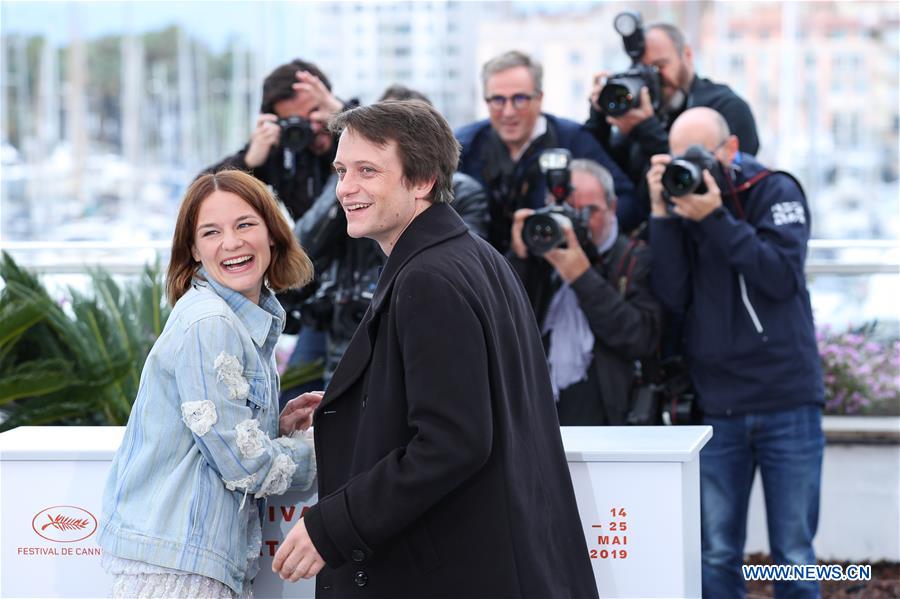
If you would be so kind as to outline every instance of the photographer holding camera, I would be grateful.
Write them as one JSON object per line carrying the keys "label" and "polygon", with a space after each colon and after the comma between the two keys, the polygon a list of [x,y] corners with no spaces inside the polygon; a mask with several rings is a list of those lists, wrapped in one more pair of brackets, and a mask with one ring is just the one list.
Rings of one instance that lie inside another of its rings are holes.
{"label": "photographer holding camera", "polygon": [[524,284],[543,334],[561,425],[621,425],[626,423],[635,371],[635,361],[656,351],[660,332],[661,308],[649,289],[649,251],[642,241],[628,239],[619,233],[615,214],[616,200],[612,177],[606,169],[593,160],[547,160],[547,153],[560,150],[547,150],[541,159],[558,206],[536,211],[527,208],[516,211],[511,230],[511,251],[508,258]]}
{"label": "photographer holding camera", "polygon": [[329,118],[345,109],[346,105],[332,94],[329,80],[316,65],[298,59],[275,68],[264,80],[260,114],[247,146],[210,168],[206,172],[215,172],[224,168],[234,168],[247,171],[261,181],[271,186],[294,220],[298,219],[311,205],[331,173],[335,146],[333,137],[324,127]]}
{"label": "photographer holding camera", "polygon": [[670,24],[654,24],[643,30],[639,13],[626,12],[618,14],[613,24],[622,37],[626,52],[634,62],[627,72],[612,75],[602,71],[595,76],[591,98],[590,115],[585,125],[639,189],[636,202],[627,197],[620,202],[617,214],[624,232],[631,232],[647,220],[650,209],[643,181],[652,155],[668,153],[668,132],[675,119],[687,108],[703,106],[711,108],[723,115],[730,129],[739,139],[741,152],[756,155],[759,145],[754,118],[748,105],[728,87],[697,76],[694,69],[693,51],[680,30]]}
{"label": "photographer holding camera", "polygon": [[455,134],[462,147],[458,170],[478,180],[488,193],[490,218],[488,240],[503,255],[508,251],[513,212],[521,208],[539,208],[543,205],[546,186],[537,158],[545,148],[566,148],[577,158],[590,158],[605,166],[612,174],[620,197],[629,199],[634,192],[634,184],[623,174],[601,146],[581,124],[541,112],[543,67],[528,55],[518,51],[509,51],[490,60],[482,67],[484,97],[490,118],[461,127]]}
{"label": "photographer holding camera", "polygon": [[[261,112],[247,145],[235,154],[208,168],[204,173],[228,169],[242,169],[272,187],[277,197],[296,223],[322,192],[331,173],[336,144],[332,134],[327,131],[326,122],[335,114],[359,103],[352,99],[347,105],[332,94],[329,79],[314,63],[296,59],[274,69],[263,81]],[[287,314],[285,334],[300,334],[288,364],[307,363],[323,358],[326,340],[322,334],[309,327],[302,328],[298,318],[300,305],[315,288],[311,284],[300,291],[288,291],[277,295]],[[322,381],[313,381],[299,388],[283,390],[281,404],[297,393],[322,388]]]}
{"label": "photographer holding camera", "polygon": [[[714,427],[713,437],[700,453],[703,597],[740,597],[746,592],[741,570],[750,490],[757,466],[761,473],[765,498],[771,554],[777,564],[803,565],[817,563],[812,543],[817,527],[821,470],[824,442],[821,424],[824,388],[804,267],[810,230],[809,211],[800,183],[784,171],[770,171],[739,150],[739,139],[731,134],[722,115],[707,107],[686,110],[672,125],[669,141],[675,159],[667,154],[653,156],[647,178],[652,205],[650,224],[652,288],[668,310],[685,317],[685,344],[703,423]],[[775,597],[818,597],[817,582],[775,581]]]}

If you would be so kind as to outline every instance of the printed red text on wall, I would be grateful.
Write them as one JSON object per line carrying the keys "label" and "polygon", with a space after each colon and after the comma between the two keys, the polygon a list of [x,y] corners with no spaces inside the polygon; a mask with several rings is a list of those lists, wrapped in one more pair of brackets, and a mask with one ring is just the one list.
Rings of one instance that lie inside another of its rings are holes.
{"label": "printed red text on wall", "polygon": [[[628,545],[628,526],[626,509],[622,507],[613,507],[609,509],[611,520],[605,524],[592,524],[591,528],[595,529],[597,548],[590,548],[589,554],[591,559],[628,559],[628,550],[621,546]],[[605,530],[615,534],[604,534],[598,531]]]}

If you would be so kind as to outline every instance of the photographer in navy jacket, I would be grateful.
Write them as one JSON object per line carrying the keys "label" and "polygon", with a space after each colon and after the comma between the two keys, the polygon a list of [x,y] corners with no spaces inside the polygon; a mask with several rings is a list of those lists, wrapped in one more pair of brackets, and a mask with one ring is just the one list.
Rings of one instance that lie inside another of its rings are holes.
{"label": "photographer in navy jacket", "polygon": [[[816,564],[812,543],[817,527],[823,441],[821,426],[823,383],[804,268],[810,226],[808,205],[798,182],[785,172],[770,172],[752,158],[738,152],[738,141],[720,114],[709,108],[693,108],[683,113],[671,127],[669,142],[673,155],[680,156],[692,145],[702,145],[716,160],[701,173],[707,191],[668,198],[668,208],[663,188],[664,174],[672,159],[669,155],[654,155],[647,177],[653,211],[650,226],[652,288],[668,309],[685,316],[685,343],[705,425],[713,425],[713,438],[700,454],[701,484],[703,595],[710,597],[741,597],[745,592],[741,570],[749,494],[757,465],[762,474],[772,558],[779,564]],[[802,581],[776,581],[775,596],[818,596],[818,583]]]}

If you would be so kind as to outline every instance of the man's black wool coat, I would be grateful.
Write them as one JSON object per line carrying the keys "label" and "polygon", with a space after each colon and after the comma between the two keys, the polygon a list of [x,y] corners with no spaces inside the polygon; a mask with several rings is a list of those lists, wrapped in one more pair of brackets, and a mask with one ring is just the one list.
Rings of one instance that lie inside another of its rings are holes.
{"label": "man's black wool coat", "polygon": [[371,305],[348,348],[315,415],[315,440],[319,474],[319,503],[307,512],[305,520],[311,539],[328,564],[317,577],[317,597],[538,597],[542,599],[598,596],[559,431],[544,353],[533,313],[522,286],[503,257],[471,233],[447,204],[434,204],[417,217],[404,232],[387,261]]}

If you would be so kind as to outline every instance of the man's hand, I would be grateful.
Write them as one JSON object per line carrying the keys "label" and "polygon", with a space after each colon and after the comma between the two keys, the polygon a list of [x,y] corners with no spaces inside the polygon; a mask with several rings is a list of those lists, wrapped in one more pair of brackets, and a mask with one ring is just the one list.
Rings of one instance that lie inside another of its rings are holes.
{"label": "man's hand", "polygon": [[272,564],[272,570],[284,580],[296,582],[301,578],[307,579],[316,576],[326,564],[312,542],[305,526],[305,519],[301,518],[288,534],[277,551]]}
{"label": "man's hand", "polygon": [[544,258],[555,268],[565,282],[570,284],[576,280],[590,268],[590,262],[582,248],[573,229],[569,227],[563,227],[563,231],[566,237],[567,247],[553,249],[544,254]]}
{"label": "man's hand", "polygon": [[291,400],[286,404],[279,417],[279,434],[282,436],[288,436],[296,430],[306,430],[312,425],[313,413],[323,399],[324,392],[320,391],[316,391],[303,394]]}
{"label": "man's hand", "polygon": [[707,187],[707,192],[703,194],[690,194],[679,197],[673,197],[672,201],[674,205],[673,212],[684,218],[697,222],[703,220],[719,207],[722,206],[721,194],[714,178],[708,170],[704,170],[703,175],[704,181]]}
{"label": "man's hand", "polygon": [[654,116],[654,112],[648,88],[646,86],[641,88],[640,93],[640,103],[639,107],[630,109],[624,114],[618,117],[608,116],[606,120],[611,125],[616,126],[623,135],[629,135],[632,130],[639,124]]}
{"label": "man's hand", "polygon": [[594,108],[602,113],[602,110],[599,106],[598,101],[600,92],[605,85],[610,73],[607,71],[598,71],[593,76],[593,83],[590,97],[590,101]]}
{"label": "man's hand", "polygon": [[668,217],[667,207],[663,199],[663,194],[662,177],[667,165],[671,162],[671,156],[664,154],[658,154],[651,157],[651,166],[647,173],[646,177],[648,184],[648,189],[651,202],[651,214],[656,217]]}
{"label": "man's hand", "polygon": [[256,168],[265,163],[272,148],[279,144],[281,133],[281,129],[277,124],[278,119],[277,115],[264,113],[259,115],[255,129],[251,135],[249,146],[244,158],[247,167],[251,168]]}
{"label": "man's hand", "polygon": [[516,211],[513,216],[513,223],[511,229],[511,248],[517,257],[524,260],[528,255],[528,250],[522,239],[522,235],[523,225],[526,218],[535,213],[533,209],[523,208]]}
{"label": "man's hand", "polygon": [[344,106],[342,102],[336,98],[318,77],[306,71],[297,71],[296,76],[297,82],[291,85],[296,92],[309,95],[312,100],[316,110],[310,114],[310,120],[314,122],[326,122],[330,117],[335,115],[341,111]]}

